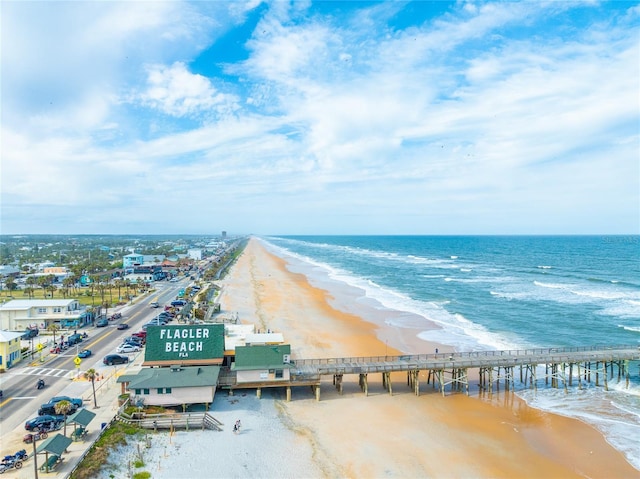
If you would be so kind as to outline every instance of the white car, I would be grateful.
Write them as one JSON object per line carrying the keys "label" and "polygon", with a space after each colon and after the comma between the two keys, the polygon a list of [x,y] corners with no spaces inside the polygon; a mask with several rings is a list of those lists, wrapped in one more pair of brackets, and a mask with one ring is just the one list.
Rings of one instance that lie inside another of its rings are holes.
{"label": "white car", "polygon": [[141,349],[139,347],[128,344],[121,344],[116,350],[117,353],[128,353],[137,352]]}

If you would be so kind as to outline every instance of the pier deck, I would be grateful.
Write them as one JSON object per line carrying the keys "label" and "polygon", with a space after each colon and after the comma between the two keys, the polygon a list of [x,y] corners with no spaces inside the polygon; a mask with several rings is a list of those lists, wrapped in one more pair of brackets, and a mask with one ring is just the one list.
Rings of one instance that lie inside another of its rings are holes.
{"label": "pier deck", "polygon": [[[590,382],[593,376],[597,387],[602,382],[606,390],[608,386],[608,377],[614,377],[614,366],[617,367],[618,379],[624,379],[629,384],[629,361],[640,360],[640,345],[623,345],[619,346],[599,346],[488,351],[388,356],[304,359],[291,360],[290,381],[237,384],[232,374],[221,378],[220,386],[232,389],[256,388],[259,396],[262,387],[286,387],[289,400],[291,386],[312,386],[319,401],[322,376],[332,376],[334,385],[342,392],[343,375],[358,374],[360,387],[367,394],[368,390],[367,375],[381,372],[383,387],[392,393],[390,374],[394,372],[407,372],[407,384],[419,395],[419,372],[427,372],[427,383],[437,384],[443,396],[447,385],[459,390],[463,388],[469,393],[468,369],[479,370],[479,388],[492,392],[494,384],[499,388],[499,381],[503,379],[506,390],[514,387],[515,369],[519,368],[520,382],[536,389],[539,378],[555,387],[571,385],[575,379],[581,388],[584,382]],[[537,372],[540,367],[546,368],[543,374]]]}

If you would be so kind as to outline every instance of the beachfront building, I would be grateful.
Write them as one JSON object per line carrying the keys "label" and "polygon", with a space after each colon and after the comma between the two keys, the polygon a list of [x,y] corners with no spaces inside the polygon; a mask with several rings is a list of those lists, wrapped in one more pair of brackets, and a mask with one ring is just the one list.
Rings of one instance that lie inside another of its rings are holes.
{"label": "beachfront building", "polygon": [[44,299],[40,300],[12,300],[0,306],[0,330],[24,331],[30,329],[45,329],[53,323],[63,328],[72,323],[77,327],[92,322],[93,317],[76,299]]}
{"label": "beachfront building", "polygon": [[212,403],[214,399],[220,368],[216,366],[199,366],[183,367],[178,365],[167,368],[143,368],[136,374],[128,374],[120,376],[117,381],[122,385],[122,393],[130,393],[130,404],[138,406],[181,406],[185,409],[188,404],[203,404],[208,405]]}
{"label": "beachfront building", "polygon": [[269,383],[286,381],[287,383],[290,379],[291,357],[291,347],[287,344],[265,344],[261,345],[235,346],[235,360],[231,368],[236,374],[236,378],[237,384],[250,383],[261,383],[266,386]]}
{"label": "beachfront building", "polygon": [[23,333],[4,330],[0,330],[0,372],[12,367],[14,365],[21,360],[21,339]]}

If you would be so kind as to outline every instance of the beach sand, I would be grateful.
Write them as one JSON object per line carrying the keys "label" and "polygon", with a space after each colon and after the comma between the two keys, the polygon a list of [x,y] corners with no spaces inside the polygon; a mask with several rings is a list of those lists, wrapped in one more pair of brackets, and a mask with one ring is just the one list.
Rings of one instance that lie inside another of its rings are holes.
{"label": "beach sand", "polygon": [[[494,394],[491,400],[478,397],[469,397],[461,393],[449,393],[444,397],[426,385],[426,377],[421,377],[421,396],[415,396],[406,384],[406,374],[398,373],[393,378],[393,397],[382,388],[381,378],[369,375],[369,396],[365,397],[357,383],[357,376],[345,376],[343,394],[339,394],[329,381],[322,386],[321,399],[318,403],[308,389],[300,388],[294,390],[292,401],[281,403],[289,424],[309,441],[314,451],[314,458],[324,471],[338,471],[338,477],[502,477],[559,478],[578,477],[621,478],[640,477],[640,472],[631,466],[622,454],[608,444],[600,432],[580,421],[532,409],[511,393]],[[442,345],[429,344],[416,338],[417,331],[408,329],[392,330],[375,319],[362,318],[336,309],[325,291],[312,287],[303,275],[290,273],[284,260],[269,253],[258,240],[252,239],[223,282],[223,291],[220,300],[225,311],[237,311],[242,322],[256,324],[257,328],[282,332],[287,342],[291,344],[293,358],[307,358],[390,355],[404,353],[433,353],[436,347],[446,350]]]}
{"label": "beach sand", "polygon": [[[163,433],[152,434],[151,449],[142,448],[147,459],[146,469],[156,478],[294,477],[299,478],[564,478],[579,477],[602,478],[640,478],[640,472],[631,466],[622,454],[609,445],[597,430],[579,421],[533,409],[512,394],[501,392],[489,398],[478,396],[476,387],[470,395],[447,392],[445,398],[421,377],[421,396],[415,396],[406,384],[406,374],[398,373],[392,377],[393,396],[383,389],[379,375],[369,375],[369,395],[365,396],[357,384],[357,377],[345,376],[343,394],[339,394],[329,379],[322,383],[320,402],[307,387],[293,388],[291,402],[286,402],[284,388],[264,389],[260,400],[251,389],[230,397],[226,391],[218,391],[211,414],[226,424],[223,432],[206,431],[178,432],[173,436]],[[284,260],[269,253],[257,239],[252,240],[221,283],[222,291],[219,298],[224,313],[237,313],[242,323],[254,323],[257,329],[282,332],[287,343],[291,344],[293,359],[391,355],[403,353],[433,353],[436,347],[445,352],[443,345],[429,344],[416,338],[417,331],[389,329],[377,318],[364,318],[337,308],[337,302],[324,291],[310,285],[305,276],[289,272]],[[123,459],[132,457],[137,449],[131,447],[112,453],[113,467],[101,477],[124,477]],[[233,435],[232,426],[235,418],[243,421],[241,434]]]}

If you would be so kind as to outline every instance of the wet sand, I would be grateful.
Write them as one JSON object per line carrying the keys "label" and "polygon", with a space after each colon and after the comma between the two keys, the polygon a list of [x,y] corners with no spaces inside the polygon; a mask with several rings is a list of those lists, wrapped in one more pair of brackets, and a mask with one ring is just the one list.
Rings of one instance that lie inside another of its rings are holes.
{"label": "wet sand", "polygon": [[[321,399],[318,403],[308,388],[294,388],[291,402],[277,401],[282,421],[304,442],[312,448],[314,461],[326,477],[376,478],[381,477],[435,477],[458,478],[480,477],[559,478],[581,477],[602,478],[625,478],[640,477],[640,472],[631,466],[622,454],[609,445],[597,430],[579,421],[532,409],[512,394],[494,394],[492,398],[479,397],[475,387],[470,398],[461,393],[449,393],[444,397],[426,384],[426,376],[421,377],[421,396],[415,396],[407,386],[405,374],[399,373],[392,377],[393,397],[383,389],[379,375],[369,375],[369,396],[365,397],[357,383],[357,377],[345,376],[343,395],[339,394],[328,379],[322,386]],[[391,355],[403,353],[433,353],[436,347],[445,350],[441,345],[426,343],[415,337],[417,330],[390,328],[376,318],[363,317],[338,309],[335,299],[322,290],[311,286],[304,275],[290,272],[284,260],[268,252],[257,239],[252,239],[221,285],[223,289],[219,299],[225,312],[238,312],[241,322],[255,324],[258,329],[282,332],[286,341],[292,345],[292,358],[306,358]],[[275,390],[268,395],[284,398],[284,392]]]}

